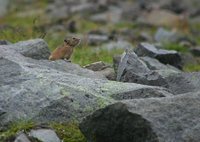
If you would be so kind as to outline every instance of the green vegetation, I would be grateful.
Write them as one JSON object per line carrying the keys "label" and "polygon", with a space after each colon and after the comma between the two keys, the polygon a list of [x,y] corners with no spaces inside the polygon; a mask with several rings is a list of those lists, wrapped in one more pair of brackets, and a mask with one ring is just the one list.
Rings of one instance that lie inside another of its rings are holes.
{"label": "green vegetation", "polygon": [[123,50],[121,49],[115,49],[110,51],[103,49],[100,48],[102,47],[97,48],[93,47],[83,46],[84,47],[80,47],[76,48],[72,57],[72,62],[76,63],[80,65],[84,65],[95,62],[99,61],[103,61],[108,63],[112,63],[113,57],[116,54],[122,54],[123,52]]}
{"label": "green vegetation", "polygon": [[193,72],[200,71],[200,64],[198,65],[188,65],[184,66],[183,70],[186,72]]}
{"label": "green vegetation", "polygon": [[176,43],[165,43],[163,44],[164,48],[164,49],[171,50],[175,50],[182,53],[188,52],[188,48]]}
{"label": "green vegetation", "polygon": [[81,133],[77,124],[78,123],[73,122],[71,123],[54,123],[50,125],[56,132],[58,135],[63,141],[64,142],[86,142],[86,140],[82,133]]}
{"label": "green vegetation", "polygon": [[0,140],[4,141],[5,142],[10,141],[14,141],[14,139],[17,133],[19,133],[21,131],[25,132],[25,133],[29,131],[30,129],[34,127],[35,124],[33,122],[29,121],[20,121],[13,123],[10,125],[6,131],[2,131],[2,133],[0,130]]}
{"label": "green vegetation", "polygon": [[[86,142],[86,140],[82,133],[80,131],[77,123],[73,122],[69,123],[52,123],[47,126],[48,127],[53,128],[58,135],[61,140],[63,140],[63,142]],[[40,126],[30,121],[19,121],[14,123],[13,123],[4,131],[0,131],[0,141],[7,142],[14,141],[16,135],[20,132],[28,133],[31,129],[38,128]],[[34,139],[35,142],[40,142],[37,140],[31,137],[32,141]]]}

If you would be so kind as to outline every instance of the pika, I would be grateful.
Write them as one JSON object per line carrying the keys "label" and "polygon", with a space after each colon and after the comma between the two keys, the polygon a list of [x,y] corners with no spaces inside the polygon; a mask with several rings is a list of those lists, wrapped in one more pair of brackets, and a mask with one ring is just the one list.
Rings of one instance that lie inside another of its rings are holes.
{"label": "pika", "polygon": [[73,37],[65,39],[63,45],[59,46],[53,51],[49,57],[49,60],[56,60],[60,59],[69,60],[73,52],[74,47],[75,47],[80,43],[80,39],[75,37]]}

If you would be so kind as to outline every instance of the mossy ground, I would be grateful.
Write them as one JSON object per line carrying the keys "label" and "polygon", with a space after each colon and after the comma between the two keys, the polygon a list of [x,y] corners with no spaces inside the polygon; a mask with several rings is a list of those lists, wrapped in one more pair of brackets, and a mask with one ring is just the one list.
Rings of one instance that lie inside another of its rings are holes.
{"label": "mossy ground", "polygon": [[[80,131],[77,123],[75,122],[71,122],[69,123],[54,123],[46,124],[45,126],[49,128],[52,128],[57,134],[60,139],[64,142],[86,142],[86,140],[82,133]],[[0,131],[0,142],[7,142],[14,141],[15,138],[17,134],[21,132],[27,133],[32,129],[41,127],[35,123],[31,121],[19,121],[14,123],[13,123],[4,131]],[[30,139],[34,141],[34,142],[38,142],[40,141],[33,138]],[[44,125],[41,126],[44,127]]]}

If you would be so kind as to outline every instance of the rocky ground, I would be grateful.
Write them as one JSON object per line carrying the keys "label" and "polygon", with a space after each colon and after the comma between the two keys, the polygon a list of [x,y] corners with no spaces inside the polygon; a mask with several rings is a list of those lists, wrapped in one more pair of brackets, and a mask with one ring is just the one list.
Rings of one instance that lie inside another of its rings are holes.
{"label": "rocky ground", "polygon": [[[123,1],[119,0],[55,0],[34,1],[30,0],[6,1],[0,0],[0,109],[0,142],[62,142],[136,142],[200,142],[199,132],[200,100],[200,29],[200,3],[196,0],[181,0],[181,2],[171,0],[161,1],[127,0]],[[48,60],[50,53],[67,36],[75,36],[81,38],[81,43],[75,50],[70,62],[62,60],[52,61]]]}

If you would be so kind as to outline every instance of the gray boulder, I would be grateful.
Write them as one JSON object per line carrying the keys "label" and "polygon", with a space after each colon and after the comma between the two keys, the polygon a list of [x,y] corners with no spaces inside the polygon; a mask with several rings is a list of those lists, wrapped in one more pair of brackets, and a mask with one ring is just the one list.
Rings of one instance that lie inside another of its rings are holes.
{"label": "gray boulder", "polygon": [[130,51],[127,50],[122,56],[118,67],[117,74],[117,79],[118,81],[127,82],[132,82],[142,84],[157,86],[162,86],[166,87],[167,84],[166,83],[162,76],[157,72],[155,71],[151,71],[147,66],[134,52]]}
{"label": "gray boulder", "polygon": [[87,117],[81,122],[80,127],[81,131],[86,137],[89,142],[147,142],[187,142],[191,141],[194,142],[199,142],[200,140],[199,134],[200,132],[199,126],[200,122],[200,110],[198,109],[200,106],[200,92],[195,93],[191,93],[180,95],[175,97],[157,98],[142,99],[130,100],[119,102],[108,106],[95,112],[91,115]]}
{"label": "gray boulder", "polygon": [[[22,120],[30,119],[39,123],[52,121],[59,122],[67,122],[71,120],[76,120],[80,121],[83,117],[98,109],[115,102],[115,94],[129,95],[134,99],[134,95],[137,98],[143,98],[140,92],[147,90],[149,93],[149,89],[155,97],[172,96],[167,90],[162,88],[142,85],[131,83],[123,83],[110,81],[90,70],[84,69],[77,65],[61,60],[54,61],[44,60],[38,60],[23,56],[18,50],[14,49],[17,45],[4,45],[0,47],[0,107],[3,113],[0,118],[0,127],[14,121],[24,119]],[[28,45],[27,49],[31,43],[37,43],[38,39],[29,41],[22,42],[24,46]],[[41,40],[41,45],[46,46],[45,42]],[[121,97],[122,99],[126,99],[126,97]],[[152,97],[150,94],[149,97]]]}
{"label": "gray boulder", "polygon": [[165,65],[161,63],[157,60],[149,57],[141,57],[139,58],[135,53],[130,51],[126,51],[121,57],[120,61],[117,61],[120,59],[118,58],[114,59],[116,60],[115,62],[119,62],[119,64],[114,66],[118,66],[117,73],[117,80],[119,81],[126,82],[130,82],[148,85],[156,86],[160,86],[164,87],[168,89],[175,94],[179,94],[197,91],[200,90],[199,88],[200,78],[200,73],[198,72],[189,73],[185,73],[174,67],[169,65]]}
{"label": "gray boulder", "polygon": [[40,39],[36,39],[32,40],[27,41],[29,42],[23,41],[19,42],[11,45],[10,48],[14,49],[18,52],[25,56],[25,57],[29,57],[35,59],[48,59],[48,58],[50,55],[50,51],[47,44],[44,40]]}
{"label": "gray boulder", "polygon": [[179,72],[180,72],[182,71],[177,68],[168,64],[166,65],[163,64],[158,61],[157,59],[146,56],[144,57],[140,57],[140,59],[146,63],[147,67],[151,70],[169,70]]}
{"label": "gray boulder", "polygon": [[177,41],[179,37],[177,33],[172,31],[169,31],[163,28],[159,28],[155,34],[154,39],[156,40],[154,41],[161,42],[177,42]]}
{"label": "gray boulder", "polygon": [[156,47],[151,44],[145,43],[140,43],[135,50],[135,53],[139,56],[147,56],[158,59],[161,63],[168,64],[169,64],[176,67],[181,69],[182,67],[182,63],[180,54],[176,51],[170,50],[157,49]]}
{"label": "gray boulder", "polygon": [[44,142],[61,142],[61,141],[58,137],[57,135],[53,130],[49,129],[35,129],[37,130],[32,130],[29,132],[29,136],[32,137],[36,138],[41,141]]}
{"label": "gray boulder", "polygon": [[18,135],[15,140],[14,142],[31,142],[25,133],[22,133],[18,134]]}

